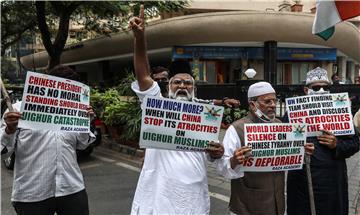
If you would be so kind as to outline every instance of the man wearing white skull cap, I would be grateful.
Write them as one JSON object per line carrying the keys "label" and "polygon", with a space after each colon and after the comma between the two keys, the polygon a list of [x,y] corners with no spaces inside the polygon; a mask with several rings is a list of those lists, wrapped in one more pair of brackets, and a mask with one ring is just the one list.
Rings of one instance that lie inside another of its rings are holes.
{"label": "man wearing white skull cap", "polygon": [[[251,147],[245,146],[244,135],[244,124],[249,123],[280,123],[281,121],[275,118],[276,102],[276,92],[269,82],[259,82],[250,86],[248,91],[249,113],[247,116],[233,123],[226,132],[223,142],[225,150],[223,158],[219,160],[217,168],[219,173],[231,180],[231,194],[229,206],[231,213],[245,215],[260,215],[264,214],[271,215],[283,215],[285,211],[285,202],[284,189],[285,183],[284,172],[249,172],[243,173],[242,166],[245,160],[251,156]],[[305,149],[307,153],[311,153],[314,148],[306,146]]]}
{"label": "man wearing white skull cap", "polygon": [[[359,151],[359,141],[358,134],[350,136],[335,136],[329,131],[323,130],[322,134],[317,137],[308,137],[307,142],[313,143],[315,147],[314,152],[311,157],[311,172],[316,212],[317,215],[348,215],[348,191],[346,159]],[[304,166],[302,170],[289,171],[287,181],[287,215],[296,215],[311,214],[309,196],[307,183],[306,170]],[[318,67],[312,70],[307,73],[306,85],[304,89],[305,94],[309,95],[324,94],[330,93],[330,82],[328,78],[326,70]]]}
{"label": "man wearing white skull cap", "polygon": [[256,214],[283,215],[285,211],[284,184],[284,172],[253,173],[244,173],[242,170],[242,165],[249,156],[251,151],[250,147],[244,145],[244,123],[251,123],[281,122],[275,118],[276,98],[275,89],[268,82],[259,82],[250,86],[248,91],[249,113],[246,117],[234,122],[228,129],[223,140],[225,150],[223,158],[219,160],[217,168],[218,172],[226,178],[231,179],[231,194],[229,206],[231,213],[244,215],[251,214]]}

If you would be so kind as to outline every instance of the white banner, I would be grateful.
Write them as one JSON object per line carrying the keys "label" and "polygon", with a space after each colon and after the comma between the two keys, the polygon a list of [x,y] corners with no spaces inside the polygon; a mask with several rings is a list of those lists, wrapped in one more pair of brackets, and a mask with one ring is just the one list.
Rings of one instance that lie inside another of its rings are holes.
{"label": "white banner", "polygon": [[304,156],[304,145],[306,142],[306,124],[274,123],[257,123],[255,124],[245,124],[244,129],[244,135],[245,145],[250,146],[252,149],[251,155],[243,165],[242,169],[246,172],[268,172],[301,169],[302,167]]}
{"label": "white banner", "polygon": [[90,129],[90,119],[87,115],[87,108],[89,107],[90,95],[90,90],[88,86],[79,82],[49,75],[31,72],[27,72],[21,107],[22,117],[19,123],[19,127],[23,128],[73,132],[89,133]]}
{"label": "white banner", "polygon": [[286,99],[286,108],[288,115],[290,123],[303,123],[307,124],[308,137],[317,136],[323,133],[319,130],[326,130],[332,132],[335,136],[345,135],[349,135],[354,134],[353,118],[351,112],[351,107],[349,98],[348,93],[336,93],[338,94],[313,95],[289,98]]}
{"label": "white banner", "polygon": [[167,99],[158,97],[145,97],[143,103],[141,132],[140,137],[140,146],[146,148],[153,148],[188,151],[202,151],[207,148],[210,141],[217,141],[218,139],[223,112],[224,108],[219,106],[197,103],[171,99]]}

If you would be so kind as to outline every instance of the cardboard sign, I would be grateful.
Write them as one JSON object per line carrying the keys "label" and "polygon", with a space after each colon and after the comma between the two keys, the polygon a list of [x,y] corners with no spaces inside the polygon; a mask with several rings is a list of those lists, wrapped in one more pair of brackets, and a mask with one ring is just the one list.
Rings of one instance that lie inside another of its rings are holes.
{"label": "cardboard sign", "polygon": [[349,135],[354,134],[353,118],[351,112],[351,107],[349,98],[347,93],[336,93],[338,94],[315,95],[298,97],[288,98],[286,100],[286,108],[288,115],[290,123],[303,123],[307,124],[308,137],[317,136],[323,133],[319,130],[326,130],[332,132],[335,136],[345,135]]}
{"label": "cardboard sign", "polygon": [[40,129],[58,131],[89,133],[90,129],[90,120],[86,110],[89,106],[90,94],[90,90],[88,86],[79,82],[49,75],[31,72],[27,72],[21,107],[22,117],[19,123],[19,127],[31,129]]}
{"label": "cardboard sign", "polygon": [[209,142],[218,140],[219,131],[223,113],[223,107],[205,104],[184,101],[171,99],[166,99],[158,97],[145,97],[143,102],[142,119],[140,139],[140,146],[146,148],[152,148],[187,151],[204,151],[208,146]]}
{"label": "cardboard sign", "polygon": [[245,145],[251,146],[252,150],[251,155],[243,165],[242,169],[246,172],[268,172],[301,169],[302,167],[304,156],[304,145],[306,141],[306,124],[274,123],[258,123],[256,124],[245,124],[244,131],[244,135]]}

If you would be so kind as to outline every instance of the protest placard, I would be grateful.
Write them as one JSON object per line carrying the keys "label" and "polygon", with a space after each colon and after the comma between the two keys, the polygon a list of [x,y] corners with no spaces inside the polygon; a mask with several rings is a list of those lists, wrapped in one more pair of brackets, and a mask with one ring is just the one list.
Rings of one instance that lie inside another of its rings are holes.
{"label": "protest placard", "polygon": [[309,137],[313,136],[317,136],[322,133],[320,130],[326,130],[331,132],[337,136],[354,134],[353,118],[351,112],[351,108],[348,93],[336,93],[338,94],[311,95],[298,97],[286,98],[286,108],[290,123],[303,123],[307,124],[307,134]]}
{"label": "protest placard", "polygon": [[259,123],[253,124],[245,124],[244,131],[244,135],[245,145],[252,147],[251,155],[243,165],[242,169],[246,172],[265,172],[282,171],[300,169],[302,168],[304,157],[304,145],[306,141],[306,124],[274,123]]}
{"label": "protest placard", "polygon": [[170,99],[166,99],[158,97],[145,97],[142,105],[142,119],[140,139],[140,146],[146,148],[152,148],[176,150],[187,151],[202,151],[208,147],[209,142],[218,140],[219,131],[223,113],[223,107],[212,105]]}
{"label": "protest placard", "polygon": [[90,94],[90,90],[88,86],[79,82],[49,75],[31,72],[27,72],[21,107],[22,117],[19,122],[19,128],[38,129],[72,132],[88,133],[90,130],[90,119],[87,115],[87,109],[89,106]]}

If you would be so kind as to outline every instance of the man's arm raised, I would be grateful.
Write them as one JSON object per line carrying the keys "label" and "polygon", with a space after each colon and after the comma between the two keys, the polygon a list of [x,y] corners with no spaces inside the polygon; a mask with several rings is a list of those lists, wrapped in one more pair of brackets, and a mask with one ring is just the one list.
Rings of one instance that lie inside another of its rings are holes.
{"label": "man's arm raised", "polygon": [[130,20],[129,24],[129,28],[133,31],[134,35],[134,65],[136,77],[141,91],[144,91],[148,89],[152,86],[153,82],[150,75],[150,68],[147,53],[146,54],[147,49],[145,33],[144,7],[142,4],[140,7],[140,12],[139,17],[134,17]]}

